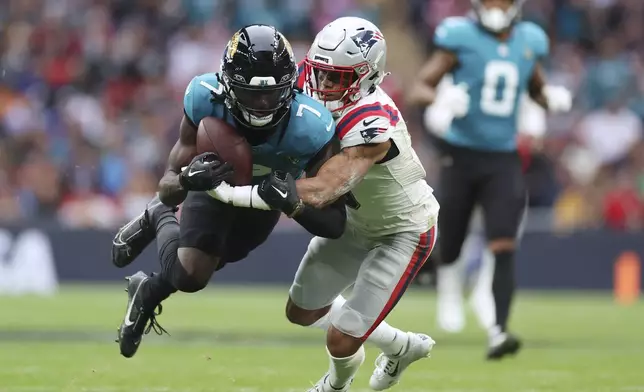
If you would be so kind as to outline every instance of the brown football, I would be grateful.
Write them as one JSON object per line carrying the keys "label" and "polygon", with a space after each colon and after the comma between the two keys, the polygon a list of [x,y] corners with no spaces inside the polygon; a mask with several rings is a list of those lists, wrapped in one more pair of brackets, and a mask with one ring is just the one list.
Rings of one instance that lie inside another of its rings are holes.
{"label": "brown football", "polygon": [[233,167],[234,173],[232,181],[232,185],[247,185],[251,184],[252,178],[252,153],[251,148],[244,137],[238,133],[234,127],[227,123],[219,119],[212,117],[206,117],[199,123],[197,134],[196,145],[198,154],[209,152],[215,153],[224,161],[230,163]]}

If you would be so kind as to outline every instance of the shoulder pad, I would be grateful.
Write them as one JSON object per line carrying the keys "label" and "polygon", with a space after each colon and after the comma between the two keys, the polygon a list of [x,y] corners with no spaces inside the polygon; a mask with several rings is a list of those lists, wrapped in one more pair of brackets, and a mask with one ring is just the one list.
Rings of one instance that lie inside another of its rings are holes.
{"label": "shoulder pad", "polygon": [[468,44],[471,40],[472,35],[476,32],[476,27],[475,23],[472,19],[465,17],[449,17],[442,21],[436,29],[434,36],[434,41],[435,45],[444,49],[451,51],[457,51]]}
{"label": "shoulder pad", "polygon": [[373,144],[385,142],[390,139],[392,129],[399,120],[399,116],[396,109],[385,104],[376,102],[356,107],[347,112],[338,122],[336,130],[341,143],[342,148],[365,144]]}
{"label": "shoulder pad", "polygon": [[209,73],[194,77],[188,85],[184,95],[184,110],[186,115],[194,124],[198,124],[203,118],[211,115],[213,108],[213,103],[223,103],[223,87],[219,82],[218,77],[216,73]]}
{"label": "shoulder pad", "polygon": [[549,38],[543,29],[538,25],[532,22],[524,21],[518,24],[516,28],[520,29],[521,33],[528,42],[536,57],[541,58],[547,56],[549,52]]}

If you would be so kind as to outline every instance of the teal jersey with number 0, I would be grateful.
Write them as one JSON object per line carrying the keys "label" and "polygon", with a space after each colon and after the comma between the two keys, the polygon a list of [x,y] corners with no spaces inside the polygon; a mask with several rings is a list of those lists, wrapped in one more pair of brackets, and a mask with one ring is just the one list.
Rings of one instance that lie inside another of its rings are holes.
{"label": "teal jersey with number 0", "polygon": [[453,84],[466,84],[470,98],[470,105],[468,113],[465,117],[454,120],[445,138],[446,142],[456,145],[484,151],[516,151],[516,141],[518,110],[521,96],[525,93],[536,63],[548,54],[549,42],[545,32],[536,24],[529,22],[520,22],[513,26],[508,41],[501,41],[485,30],[473,19],[462,17],[446,18],[436,29],[434,41],[437,46],[456,55],[459,63],[452,72]]}

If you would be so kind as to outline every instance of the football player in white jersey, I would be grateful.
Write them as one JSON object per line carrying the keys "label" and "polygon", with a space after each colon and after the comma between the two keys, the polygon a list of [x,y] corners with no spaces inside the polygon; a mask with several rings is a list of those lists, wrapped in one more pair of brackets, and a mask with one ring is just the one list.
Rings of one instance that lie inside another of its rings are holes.
{"label": "football player in white jersey", "polygon": [[[375,390],[384,390],[396,384],[402,373],[411,363],[428,356],[434,342],[428,335],[400,331],[383,321],[399,300],[431,252],[436,239],[436,224],[439,207],[431,188],[424,180],[426,173],[413,148],[405,123],[394,102],[379,86],[385,76],[386,44],[383,35],[375,25],[361,18],[345,17],[331,22],[317,36],[305,60],[301,86],[307,93],[326,105],[334,115],[341,151],[324,163],[314,177],[296,180],[276,172],[256,186],[234,187],[224,184],[210,192],[214,197],[234,205],[279,209],[292,218],[304,209],[321,208],[349,192],[355,196],[347,211],[347,227],[343,236],[335,241],[316,236],[310,243],[292,284],[286,310],[288,319],[293,323],[327,330],[326,348],[330,359],[330,369],[310,391],[318,392],[347,391],[365,357],[363,342],[370,341],[382,350],[370,380],[370,387]],[[354,289],[346,300],[340,295],[351,285]]]}

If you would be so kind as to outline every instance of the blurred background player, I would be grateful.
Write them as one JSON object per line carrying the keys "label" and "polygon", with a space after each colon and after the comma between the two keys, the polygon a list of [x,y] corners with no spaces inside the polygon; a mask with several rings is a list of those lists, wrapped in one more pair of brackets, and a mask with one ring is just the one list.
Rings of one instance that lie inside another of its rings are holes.
{"label": "blurred background player", "polygon": [[[472,0],[473,16],[469,18],[448,18],[440,24],[435,33],[436,50],[420,72],[419,79],[411,94],[411,100],[418,104],[431,105],[429,115],[436,131],[443,134],[439,200],[441,204],[439,254],[440,266],[437,273],[444,284],[457,285],[459,280],[458,269],[454,264],[460,254],[474,207],[479,203],[483,211],[485,231],[495,262],[492,290],[495,304],[495,324],[488,332],[489,337],[487,359],[496,359],[518,352],[521,341],[506,330],[515,287],[514,272],[515,240],[525,204],[526,193],[517,146],[517,116],[520,99],[526,90],[537,103],[553,112],[570,110],[572,98],[567,90],[546,85],[540,62],[548,54],[549,42],[543,30],[533,23],[519,21],[523,0]],[[439,97],[436,88],[443,77],[452,74],[455,86],[447,88]]]}
{"label": "blurred background player", "polygon": [[[293,211],[295,201],[322,208],[335,201],[337,197],[351,191],[355,198],[347,209],[347,229],[339,240],[315,237],[310,243],[292,284],[287,305],[287,318],[296,324],[327,330],[326,348],[330,359],[330,369],[309,392],[348,391],[354,377],[365,358],[363,342],[370,341],[382,349],[369,383],[373,390],[385,390],[398,383],[403,372],[411,363],[428,356],[435,342],[427,335],[398,330],[384,322],[431,253],[436,239],[436,223],[439,207],[425,178],[425,171],[414,150],[404,121],[395,103],[379,86],[386,75],[387,46],[383,34],[373,23],[357,17],[344,17],[331,22],[316,37],[305,60],[302,84],[303,90],[331,110],[336,121],[336,131],[342,150],[323,164],[316,176],[289,182],[288,196],[274,191],[259,189],[258,194],[269,206],[284,211]],[[220,198],[229,202],[230,189],[223,184],[217,190]],[[345,300],[340,294],[353,285],[351,295]],[[258,208],[263,200],[253,200],[252,206]],[[244,190],[250,195],[253,187],[245,186]]]}
{"label": "blurred background player", "polygon": [[[279,220],[281,212],[235,208],[212,198],[205,192],[214,188],[230,174],[230,167],[211,152],[196,156],[196,133],[198,125],[204,117],[215,116],[236,127],[252,146],[254,182],[258,181],[272,170],[298,177],[304,172],[313,175],[316,168],[331,152],[334,123],[330,113],[324,106],[304,94],[294,92],[297,70],[290,44],[273,26],[251,24],[235,33],[225,49],[220,72],[197,76],[189,83],[184,96],[184,110],[179,139],[170,154],[166,173],[159,183],[159,194],[142,214],[120,229],[113,242],[112,255],[114,264],[119,267],[127,266],[156,238],[162,272],[149,277],[141,271],[129,278],[127,312],[118,333],[121,354],[129,358],[136,353],[143,334],[153,329],[160,334],[165,331],[156,323],[154,311],[160,303],[176,291],[195,292],[204,288],[214,272],[225,265],[242,259],[266,240]],[[346,216],[343,201],[342,196],[323,211],[305,207],[296,217],[291,210],[288,214],[313,234],[338,238],[342,233]],[[183,202],[180,224],[175,216],[175,207]]]}
{"label": "blurred background player", "polygon": [[[473,311],[480,326],[487,331],[495,325],[495,312],[494,299],[492,293],[492,285],[494,270],[494,256],[486,244],[483,220],[483,210],[477,205],[472,215],[468,229],[468,234],[463,244],[461,252],[457,260],[453,263],[458,279],[450,279],[450,274],[441,274],[437,276],[437,297],[436,318],[438,327],[446,332],[455,333],[461,332],[464,328],[466,323],[464,304],[464,293],[469,290],[469,304]],[[518,143],[525,170],[529,164],[529,156],[531,151],[540,149],[546,129],[546,111],[526,94],[521,98],[518,116]],[[442,79],[437,89],[437,96],[454,86],[452,78],[448,75]],[[436,131],[431,114],[431,107],[425,110],[425,129],[431,132]],[[521,229],[525,226],[527,215],[526,208],[521,223]],[[442,133],[433,136],[442,137]]]}

